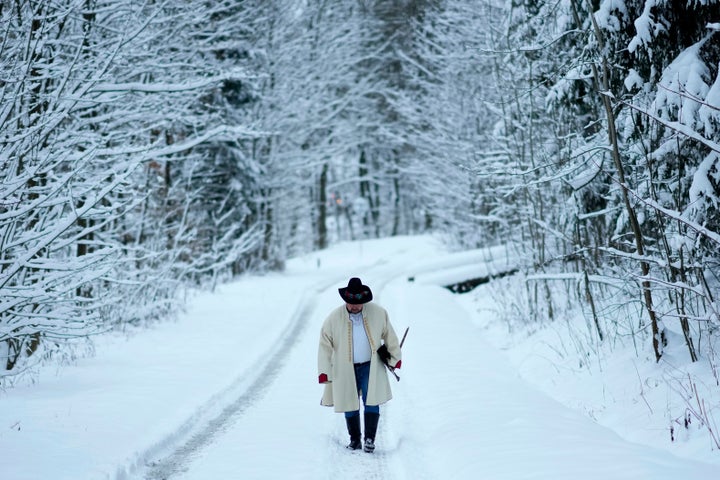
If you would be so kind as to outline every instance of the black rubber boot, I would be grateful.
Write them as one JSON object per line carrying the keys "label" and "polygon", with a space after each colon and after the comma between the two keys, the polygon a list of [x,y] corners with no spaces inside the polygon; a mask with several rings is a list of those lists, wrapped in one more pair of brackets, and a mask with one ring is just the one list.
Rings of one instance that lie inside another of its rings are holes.
{"label": "black rubber boot", "polygon": [[361,449],[361,435],[360,414],[347,418],[346,416],[346,422],[348,433],[350,437],[350,442],[346,448],[353,450]]}
{"label": "black rubber boot", "polygon": [[365,412],[364,416],[365,426],[365,440],[363,448],[365,452],[373,453],[375,449],[375,443],[374,445],[379,419],[379,413],[371,413]]}

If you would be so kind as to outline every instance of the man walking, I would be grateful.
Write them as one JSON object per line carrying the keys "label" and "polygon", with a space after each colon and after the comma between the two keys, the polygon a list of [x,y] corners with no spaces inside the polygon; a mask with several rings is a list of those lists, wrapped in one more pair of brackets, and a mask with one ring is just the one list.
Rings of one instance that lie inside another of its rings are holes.
{"label": "man walking", "polygon": [[[386,364],[397,369],[401,368],[401,352],[397,336],[391,324],[386,309],[372,302],[373,296],[371,290],[358,278],[350,278],[347,287],[337,289],[345,304],[331,312],[322,326],[319,345],[318,360],[319,383],[325,385],[321,405],[334,406],[335,412],[344,412],[350,440],[348,448],[354,450],[363,448],[365,452],[373,453],[380,412],[379,405],[390,400],[392,395],[384,364],[377,352],[384,343],[390,358]],[[360,396],[364,407],[365,441],[361,445]]]}

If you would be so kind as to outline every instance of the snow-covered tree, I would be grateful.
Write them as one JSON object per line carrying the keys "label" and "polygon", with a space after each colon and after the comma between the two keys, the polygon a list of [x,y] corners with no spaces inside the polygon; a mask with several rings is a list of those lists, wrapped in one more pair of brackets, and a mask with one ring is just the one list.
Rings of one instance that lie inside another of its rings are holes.
{"label": "snow-covered tree", "polygon": [[[189,165],[202,156],[195,148],[211,138],[245,135],[245,128],[225,124],[200,106],[199,97],[228,79],[246,75],[211,64],[198,48],[197,15],[192,1],[181,5],[69,0],[62,2],[18,2],[1,10],[4,41],[1,45],[0,62],[3,66],[0,160],[2,177],[0,289],[3,301],[0,311],[0,354],[6,362],[3,376],[25,372],[30,355],[41,350],[46,356],[60,350],[67,339],[82,338],[122,323],[139,321],[172,311],[184,277],[195,259],[184,255],[191,243],[186,195],[157,207],[159,190],[168,190],[175,173],[172,162],[182,157]],[[212,16],[215,9],[198,10]]]}

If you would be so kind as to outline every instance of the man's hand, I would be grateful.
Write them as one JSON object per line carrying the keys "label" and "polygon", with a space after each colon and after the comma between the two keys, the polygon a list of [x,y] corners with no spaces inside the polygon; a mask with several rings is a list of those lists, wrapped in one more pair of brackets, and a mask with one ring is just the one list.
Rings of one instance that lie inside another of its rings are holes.
{"label": "man's hand", "polygon": [[384,344],[376,350],[381,359],[387,366],[392,368],[397,369],[401,368],[402,361],[398,360],[394,367],[391,367],[390,363],[391,356],[385,344]]}
{"label": "man's hand", "polygon": [[319,382],[320,384],[329,383],[328,377],[327,374],[323,373],[322,372],[319,376]]}
{"label": "man's hand", "polygon": [[377,352],[379,356],[383,362],[384,363],[389,366],[389,362],[391,358],[391,356],[385,344],[382,344],[377,350]]}

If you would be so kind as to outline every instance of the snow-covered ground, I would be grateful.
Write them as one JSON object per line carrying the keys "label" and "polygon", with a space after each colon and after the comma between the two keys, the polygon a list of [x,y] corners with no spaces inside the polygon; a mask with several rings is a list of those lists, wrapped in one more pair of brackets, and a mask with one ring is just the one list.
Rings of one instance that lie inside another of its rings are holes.
{"label": "snow-covered ground", "polygon": [[[60,369],[43,368],[37,383],[0,392],[0,477],[4,480],[254,479],[258,478],[329,479],[571,479],[714,479],[720,470],[720,455],[693,438],[670,442],[666,432],[636,432],[644,420],[624,418],[625,402],[638,401],[637,392],[610,399],[601,391],[608,375],[617,375],[619,384],[642,372],[611,366],[600,376],[569,374],[567,382],[557,373],[540,379],[535,375],[549,371],[547,357],[534,353],[532,341],[508,340],[493,318],[492,288],[478,288],[471,294],[457,296],[438,286],[473,262],[483,271],[488,251],[450,255],[431,237],[404,237],[385,240],[347,243],[290,262],[282,274],[246,277],[192,299],[188,311],[175,322],[160,323],[151,330],[126,338],[119,336],[97,339],[97,354]],[[343,416],[319,405],[322,388],[317,382],[316,360],[319,328],[327,313],[341,302],[336,291],[352,276],[358,276],[374,290],[377,302],[385,306],[399,335],[409,326],[399,383],[391,380],[396,398],[382,407],[376,454],[347,451]],[[594,421],[587,404],[602,409],[601,421]],[[502,268],[495,257],[491,268]]]}

